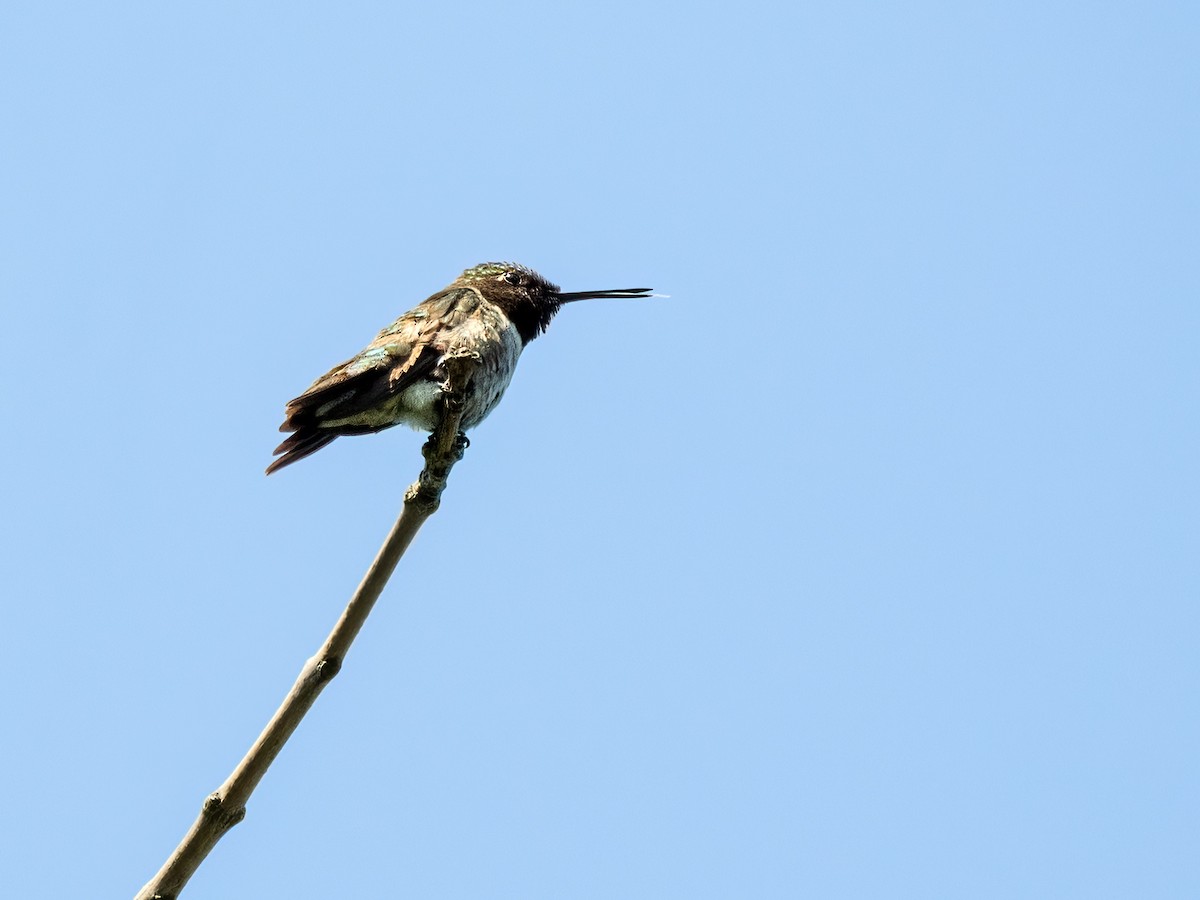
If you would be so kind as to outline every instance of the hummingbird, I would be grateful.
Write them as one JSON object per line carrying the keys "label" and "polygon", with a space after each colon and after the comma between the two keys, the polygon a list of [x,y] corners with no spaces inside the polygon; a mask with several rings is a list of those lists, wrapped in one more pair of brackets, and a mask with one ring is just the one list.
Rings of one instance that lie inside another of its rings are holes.
{"label": "hummingbird", "polygon": [[466,351],[480,359],[461,418],[462,431],[478,425],[497,406],[511,380],[521,353],[528,343],[544,332],[563,304],[584,299],[646,297],[652,289],[638,288],[565,292],[530,268],[510,262],[487,262],[467,269],[452,284],[423,301],[380,332],[361,352],[322,375],[303,394],[287,403],[280,431],[292,433],[272,453],[278,457],[265,469],[268,475],[321,449],[340,436],[375,433],[402,423],[427,432],[436,428],[441,414],[440,400],[447,380],[446,359]]}

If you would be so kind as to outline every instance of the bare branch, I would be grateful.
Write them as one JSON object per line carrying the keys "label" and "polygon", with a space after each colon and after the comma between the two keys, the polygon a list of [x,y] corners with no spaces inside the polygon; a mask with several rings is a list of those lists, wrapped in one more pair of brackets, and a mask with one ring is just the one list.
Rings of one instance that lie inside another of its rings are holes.
{"label": "bare branch", "polygon": [[473,355],[447,360],[448,378],[444,389],[442,419],[422,449],[426,463],[417,481],[406,492],[402,511],[363,579],[321,649],[305,663],[293,687],[253,745],[222,786],[205,800],[198,818],[158,873],[137,894],[134,900],[174,900],[222,836],[245,817],[247,800],[326,684],[339,672],[342,661],[399,561],[425,520],[436,511],[450,472],[465,450],[466,440],[459,430],[464,404],[479,359]]}

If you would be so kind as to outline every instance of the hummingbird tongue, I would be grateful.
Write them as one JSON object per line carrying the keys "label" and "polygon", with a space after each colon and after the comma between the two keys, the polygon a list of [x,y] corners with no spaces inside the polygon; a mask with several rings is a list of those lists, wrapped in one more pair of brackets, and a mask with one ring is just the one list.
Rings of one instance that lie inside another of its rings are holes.
{"label": "hummingbird tongue", "polygon": [[559,293],[556,297],[561,303],[565,303],[588,299],[615,298],[631,298],[648,296],[652,288],[632,288],[630,289],[615,289]]}

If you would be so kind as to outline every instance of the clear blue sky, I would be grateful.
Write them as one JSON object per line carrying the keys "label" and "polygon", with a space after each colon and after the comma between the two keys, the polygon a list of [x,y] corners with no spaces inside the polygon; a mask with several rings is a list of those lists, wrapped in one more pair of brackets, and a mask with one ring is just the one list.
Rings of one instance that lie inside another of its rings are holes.
{"label": "clear blue sky", "polygon": [[570,289],[652,285],[672,299],[571,306],[527,352],[503,405],[484,425],[336,679],[185,894],[185,898],[1110,898],[1200,896],[1200,528],[1199,13],[1187,3],[611,3],[599,4],[15,3],[0,23],[1,364],[7,421],[2,450],[5,809],[0,828],[0,894],[128,898],[152,875],[255,736],[360,580],[421,463],[416,432],[347,439],[271,479],[263,477],[284,403],[402,312],[478,261],[515,258]]}

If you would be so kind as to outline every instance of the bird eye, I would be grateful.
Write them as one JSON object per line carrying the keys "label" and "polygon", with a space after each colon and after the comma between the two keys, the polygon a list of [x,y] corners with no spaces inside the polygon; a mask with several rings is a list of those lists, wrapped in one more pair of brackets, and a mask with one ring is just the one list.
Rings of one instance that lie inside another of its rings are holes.
{"label": "bird eye", "polygon": [[521,277],[519,273],[510,271],[503,274],[503,280],[510,285],[517,286],[521,284]]}

